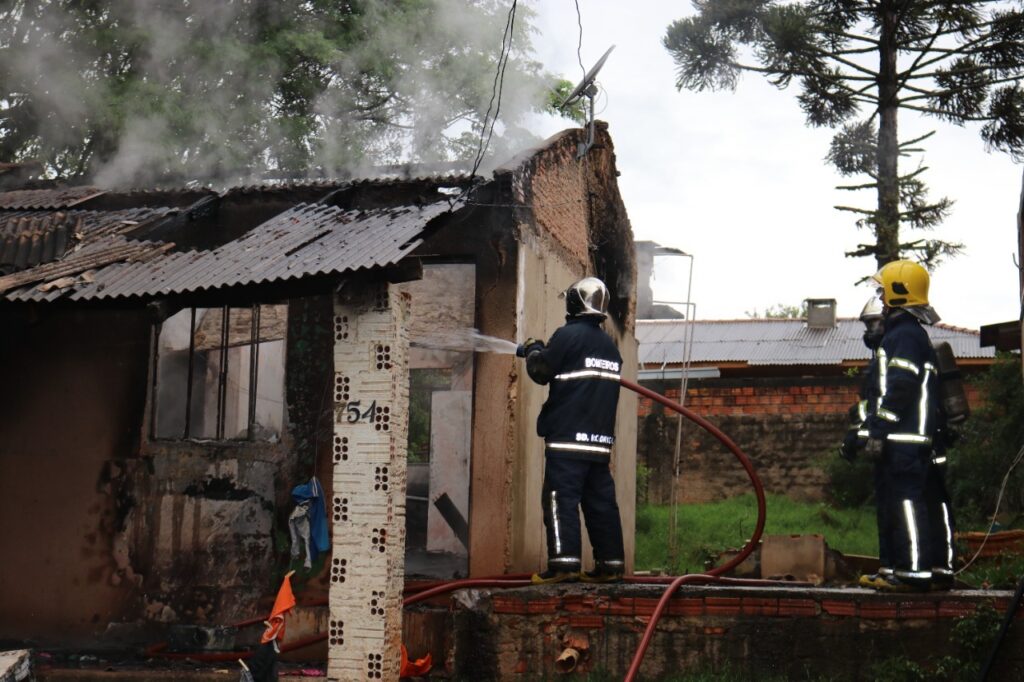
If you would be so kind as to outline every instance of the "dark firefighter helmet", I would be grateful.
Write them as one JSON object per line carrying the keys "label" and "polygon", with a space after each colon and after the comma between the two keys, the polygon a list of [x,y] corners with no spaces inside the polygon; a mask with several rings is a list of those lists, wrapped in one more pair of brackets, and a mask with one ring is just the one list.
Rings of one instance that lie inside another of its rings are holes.
{"label": "dark firefighter helmet", "polygon": [[564,293],[567,316],[572,318],[579,317],[597,317],[603,320],[607,315],[609,296],[608,289],[602,281],[595,277],[586,277],[572,284]]}

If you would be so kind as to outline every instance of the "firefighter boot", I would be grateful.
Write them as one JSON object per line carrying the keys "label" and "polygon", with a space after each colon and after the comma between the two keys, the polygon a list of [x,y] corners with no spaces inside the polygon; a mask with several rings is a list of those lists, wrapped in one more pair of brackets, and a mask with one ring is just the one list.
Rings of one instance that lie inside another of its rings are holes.
{"label": "firefighter boot", "polygon": [[927,579],[923,580],[908,578],[900,578],[893,575],[883,577],[883,582],[874,589],[885,592],[899,592],[903,593],[910,592],[919,592],[928,591],[931,581]]}
{"label": "firefighter boot", "polygon": [[580,574],[580,578],[583,582],[590,583],[612,583],[621,582],[623,578],[624,564],[623,560],[596,560],[594,571],[585,571]]}
{"label": "firefighter boot", "polygon": [[578,561],[572,562],[565,561],[556,563],[553,567],[550,563],[548,569],[541,573],[534,573],[531,578],[531,583],[536,584],[551,584],[565,582],[576,582],[579,578],[580,565]]}

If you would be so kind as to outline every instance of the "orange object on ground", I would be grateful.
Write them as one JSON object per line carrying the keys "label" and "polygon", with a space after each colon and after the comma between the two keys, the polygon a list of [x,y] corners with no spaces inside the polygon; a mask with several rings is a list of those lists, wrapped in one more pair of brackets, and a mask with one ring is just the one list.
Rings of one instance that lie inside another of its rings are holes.
{"label": "orange object on ground", "polygon": [[432,657],[429,652],[422,658],[410,662],[407,650],[404,644],[401,647],[401,655],[400,676],[401,678],[422,676],[429,672],[432,666]]}
{"label": "orange object on ground", "polygon": [[261,638],[261,644],[274,640],[283,640],[285,629],[285,615],[297,604],[290,583],[291,571],[284,578],[275,600],[271,613],[267,621],[267,627]]}

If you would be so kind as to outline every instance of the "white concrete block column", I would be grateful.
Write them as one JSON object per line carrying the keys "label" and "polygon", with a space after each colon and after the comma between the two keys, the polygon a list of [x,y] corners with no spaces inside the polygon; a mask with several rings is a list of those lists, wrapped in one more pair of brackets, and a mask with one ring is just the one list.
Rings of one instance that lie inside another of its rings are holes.
{"label": "white concrete block column", "polygon": [[328,673],[330,681],[397,680],[399,676],[404,574],[406,468],[408,397],[408,340],[405,330],[408,299],[386,283],[348,292],[335,300],[333,492],[332,509],[333,556],[331,568]]}

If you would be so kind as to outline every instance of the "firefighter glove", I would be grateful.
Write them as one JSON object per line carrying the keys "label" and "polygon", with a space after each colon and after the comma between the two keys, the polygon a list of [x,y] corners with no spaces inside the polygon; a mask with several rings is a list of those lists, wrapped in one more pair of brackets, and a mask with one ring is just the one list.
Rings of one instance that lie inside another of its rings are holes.
{"label": "firefighter glove", "polygon": [[864,447],[864,453],[867,458],[872,461],[876,461],[880,460],[883,452],[884,442],[882,438],[871,437],[867,441]]}
{"label": "firefighter glove", "polygon": [[839,456],[848,462],[853,463],[857,456],[858,444],[858,439],[855,431],[851,431],[847,433],[838,451]]}
{"label": "firefighter glove", "polygon": [[530,353],[541,350],[545,347],[543,342],[531,337],[517,347],[516,354],[519,357],[528,357]]}

